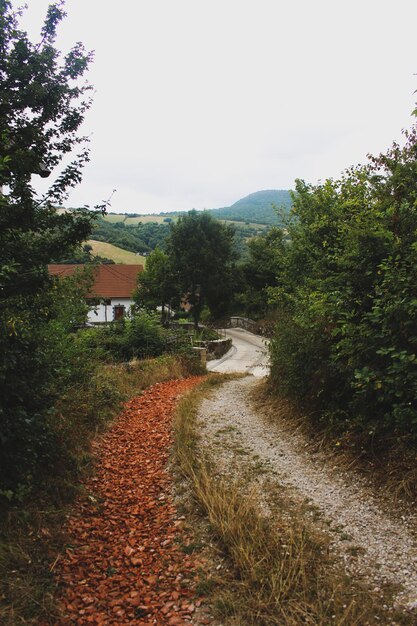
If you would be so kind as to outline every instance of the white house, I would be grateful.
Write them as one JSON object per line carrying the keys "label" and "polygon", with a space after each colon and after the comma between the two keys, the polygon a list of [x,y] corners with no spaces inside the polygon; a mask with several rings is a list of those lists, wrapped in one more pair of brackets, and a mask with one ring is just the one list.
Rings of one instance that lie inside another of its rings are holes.
{"label": "white house", "polygon": [[[90,266],[93,273],[94,281],[89,291],[86,295],[86,300],[91,306],[88,316],[89,323],[104,323],[123,318],[134,303],[132,297],[137,285],[138,274],[143,271],[143,265],[104,264],[96,266]],[[56,264],[48,266],[48,270],[51,275],[63,278],[74,275],[78,271],[83,270],[85,266],[81,264]]]}

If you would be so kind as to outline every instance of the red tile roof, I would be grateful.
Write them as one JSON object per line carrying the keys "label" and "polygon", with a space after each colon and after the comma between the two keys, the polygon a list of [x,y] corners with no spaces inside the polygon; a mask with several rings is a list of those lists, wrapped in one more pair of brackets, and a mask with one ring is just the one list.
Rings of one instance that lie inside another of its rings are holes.
{"label": "red tile roof", "polygon": [[[137,277],[139,273],[143,271],[143,265],[104,264],[93,267],[94,277],[94,283],[88,295],[90,297],[113,298],[130,298],[132,295],[137,285]],[[57,264],[48,266],[49,274],[61,277],[72,276],[78,270],[82,270],[85,266],[82,264]]]}

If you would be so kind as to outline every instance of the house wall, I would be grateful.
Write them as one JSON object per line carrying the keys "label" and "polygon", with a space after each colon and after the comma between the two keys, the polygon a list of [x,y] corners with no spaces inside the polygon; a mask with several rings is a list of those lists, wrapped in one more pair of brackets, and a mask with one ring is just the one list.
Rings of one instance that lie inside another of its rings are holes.
{"label": "house wall", "polygon": [[92,307],[88,314],[88,322],[93,323],[101,323],[110,322],[114,320],[114,306],[125,306],[125,314],[130,312],[130,307],[135,303],[129,298],[114,298],[110,300],[110,304],[106,305],[102,304]]}

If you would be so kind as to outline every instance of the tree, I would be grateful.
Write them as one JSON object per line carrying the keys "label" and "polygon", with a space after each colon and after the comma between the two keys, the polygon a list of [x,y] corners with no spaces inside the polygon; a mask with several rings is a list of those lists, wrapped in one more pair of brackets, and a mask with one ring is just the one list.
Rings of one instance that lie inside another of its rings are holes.
{"label": "tree", "polygon": [[286,245],[284,239],[284,232],[275,226],[264,235],[252,239],[248,241],[249,258],[241,267],[244,279],[239,297],[239,299],[244,306],[247,314],[264,315],[268,309],[268,293],[271,288],[275,288],[279,285]]}
{"label": "tree", "polygon": [[[47,264],[52,259],[68,254],[89,236],[93,215],[86,210],[72,212],[58,212],[53,205],[64,200],[70,188],[80,181],[82,167],[88,159],[85,138],[78,133],[85,114],[90,105],[89,85],[81,81],[92,57],[78,42],[63,59],[54,46],[58,24],[65,16],[62,1],[49,6],[39,42],[33,45],[17,24],[22,10],[14,11],[9,0],[0,0],[0,306],[0,489],[17,489],[16,484],[29,484],[42,465],[50,462],[53,446],[53,436],[47,422],[53,412],[55,382],[60,370],[58,349],[52,350],[48,347],[53,341],[53,321],[56,317],[54,285],[47,272]],[[43,196],[38,195],[31,183],[32,175],[49,176],[75,148],[79,152],[57,175]]]}
{"label": "tree", "polygon": [[207,305],[214,317],[220,316],[226,312],[229,303],[233,292],[233,271],[234,255],[233,248],[234,228],[230,225],[225,225],[214,219],[209,213],[192,210],[185,215],[179,217],[178,221],[171,226],[171,234],[168,243],[168,253],[174,273],[177,277],[179,287],[192,306],[192,314],[197,327],[202,309]]}
{"label": "tree", "polygon": [[314,186],[297,180],[294,208],[296,218],[289,230],[291,243],[288,247],[284,267],[283,288],[270,293],[280,310],[275,338],[272,342],[272,379],[278,390],[305,402],[320,415],[323,423],[340,431],[360,433],[365,438],[372,438],[373,445],[396,438],[415,444],[417,440],[417,192],[417,126],[407,133],[404,146],[394,145],[386,153],[370,159],[369,164],[348,169],[339,180],[331,179]]}
{"label": "tree", "polygon": [[147,257],[146,268],[138,277],[138,287],[135,296],[135,300],[138,305],[154,310],[159,306],[161,307],[161,318],[164,322],[166,306],[176,294],[176,290],[170,260],[167,254],[157,248]]}

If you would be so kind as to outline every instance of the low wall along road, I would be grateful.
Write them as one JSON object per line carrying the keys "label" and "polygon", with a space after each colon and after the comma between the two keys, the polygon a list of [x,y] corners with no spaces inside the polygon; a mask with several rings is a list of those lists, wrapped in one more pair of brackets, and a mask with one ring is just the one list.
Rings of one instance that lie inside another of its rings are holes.
{"label": "low wall along road", "polygon": [[258,377],[268,376],[269,372],[269,364],[268,341],[264,338],[249,332],[242,328],[229,328],[221,332],[227,337],[232,339],[232,348],[220,359],[208,361],[207,368],[209,371],[225,373],[238,372],[246,372]]}

